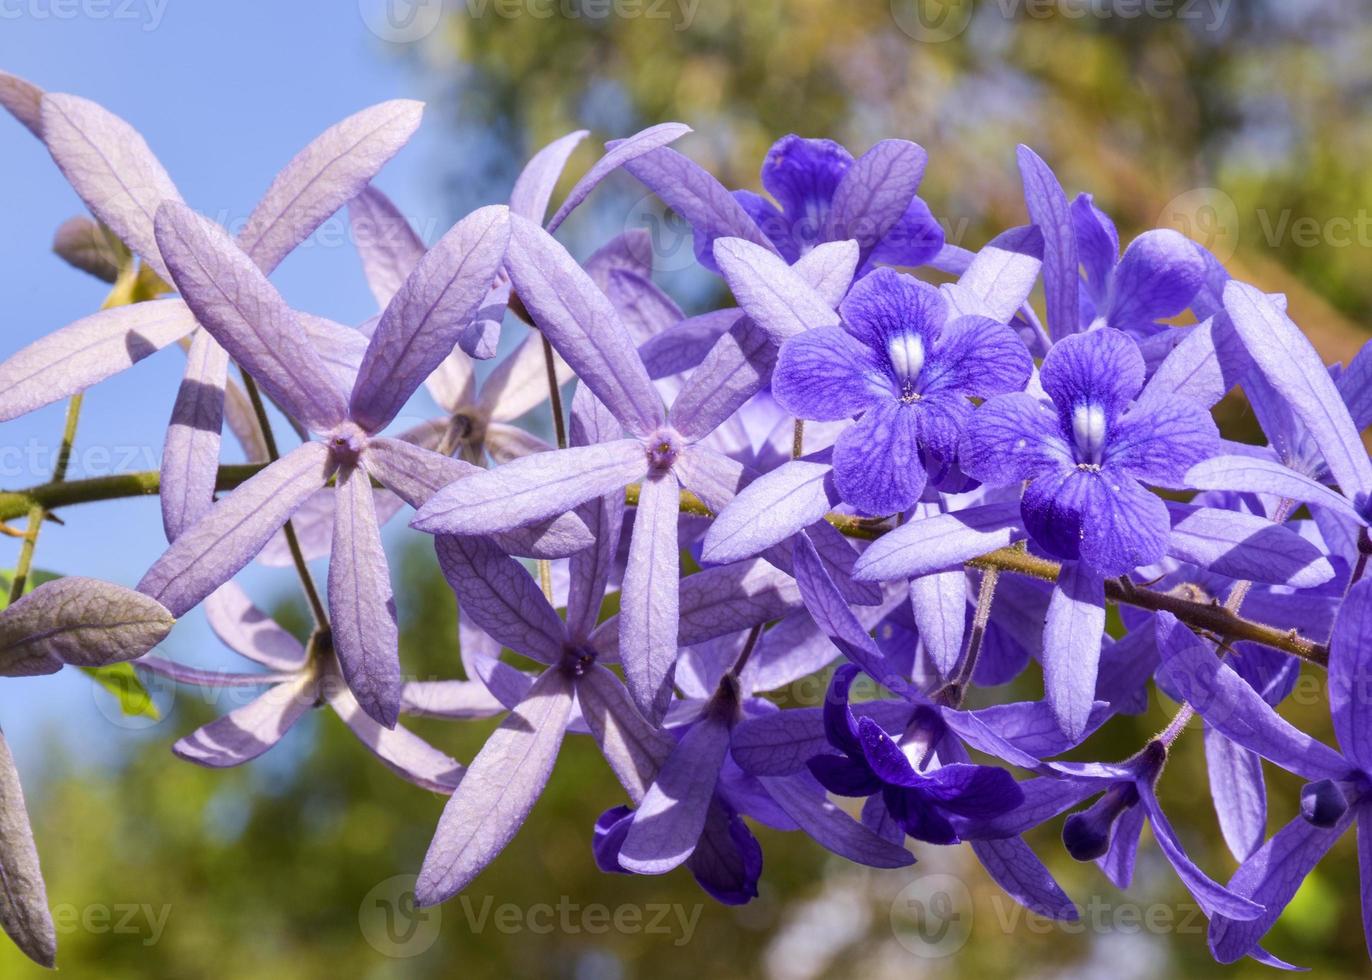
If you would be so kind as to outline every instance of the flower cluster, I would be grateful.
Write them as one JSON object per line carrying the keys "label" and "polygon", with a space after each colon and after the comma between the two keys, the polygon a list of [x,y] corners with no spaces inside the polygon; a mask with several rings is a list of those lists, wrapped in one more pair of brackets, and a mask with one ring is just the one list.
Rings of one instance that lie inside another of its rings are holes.
{"label": "flower cluster", "polygon": [[[418,902],[438,904],[466,889],[527,821],[568,734],[594,739],[625,791],[585,833],[586,854],[608,873],[662,874],[684,865],[720,903],[756,897],[764,859],[754,826],[804,833],[836,855],[879,869],[911,865],[922,848],[966,842],[1008,895],[1043,916],[1073,919],[1078,910],[1022,835],[1061,816],[1065,851],[1128,887],[1143,825],[1208,917],[1213,955],[1286,966],[1258,945],[1309,871],[1351,824],[1372,840],[1372,584],[1360,581],[1371,552],[1372,466],[1359,434],[1372,420],[1372,344],[1344,367],[1327,367],[1275,296],[1234,280],[1205,249],[1170,230],[1147,231],[1121,252],[1117,229],[1086,193],[1070,201],[1051,169],[1027,147],[1018,150],[1028,220],[971,252],[947,242],[919,191],[927,154],[913,142],[886,139],[857,157],[832,141],[784,136],[763,161],[760,194],[730,189],[670,145],[689,129],[665,123],[610,143],[549,218],[549,204],[583,132],[552,142],[526,165],[505,204],[479,208],[428,247],[372,181],[420,123],[419,104],[389,101],[345,119],[310,143],[281,172],[235,235],[194,212],[136,131],[96,104],[0,74],[0,102],[41,141],[92,214],[62,226],[58,254],[115,285],[108,305],[0,362],[0,421],[70,397],[73,427],[82,391],[179,342],[187,357],[156,475],[167,545],[133,590],[74,576],[45,583],[0,611],[0,671],[12,677],[128,661],[180,684],[261,688],[257,698],[175,743],[176,755],[204,766],[238,766],[268,751],[306,711],[326,705],[399,776],[449,798],[418,877]],[[605,178],[623,170],[693,226],[698,262],[733,295],[727,306],[688,317],[654,281],[647,234],[630,229],[578,262],[554,233]],[[461,625],[452,681],[406,681],[382,526],[408,506],[458,601]],[[345,206],[380,314],[353,328],[293,308],[269,279],[281,259]],[[33,959],[53,963],[53,928],[13,766],[0,742],[0,924]],[[1157,799],[1168,759],[1194,716],[1202,719],[1214,811],[1238,870],[1222,885],[1190,858]],[[1183,706],[1168,727],[1123,761],[1062,761],[1115,715],[1141,713],[1154,685]],[[256,608],[235,577],[252,562],[296,566],[315,624],[303,643]],[[257,666],[235,674],[197,669],[149,651],[197,605],[225,645]],[[1298,730],[1277,713],[1303,660],[1324,667],[1338,750]],[[503,719],[475,758],[464,764],[398,725],[402,716]],[[1262,758],[1309,781],[1289,824],[1269,840]],[[1267,446],[1225,440],[1210,410],[1239,386],[1267,435]],[[31,550],[46,511],[86,500],[80,482],[22,490]],[[828,679],[823,704],[781,708],[770,694],[813,675]],[[394,423],[422,386],[442,415],[401,432]],[[1043,700],[1006,702],[995,690],[1026,673],[1042,677]],[[512,423],[535,412],[553,417],[556,445]],[[478,383],[476,363],[494,357],[506,328],[521,342]],[[248,463],[222,466],[226,428]],[[322,595],[307,563],[328,556]],[[299,438],[279,447],[273,417]]]}

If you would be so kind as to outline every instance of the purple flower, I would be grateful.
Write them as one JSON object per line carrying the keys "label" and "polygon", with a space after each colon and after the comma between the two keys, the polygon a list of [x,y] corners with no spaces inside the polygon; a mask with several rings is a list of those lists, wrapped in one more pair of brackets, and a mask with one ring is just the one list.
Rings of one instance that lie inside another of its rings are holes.
{"label": "purple flower", "polygon": [[814,329],[785,341],[772,380],[777,402],[800,418],[827,421],[858,415],[857,422],[840,436],[833,452],[835,483],[842,499],[867,514],[882,515],[903,511],[917,502],[929,478],[937,481],[953,464],[962,432],[973,411],[968,397],[984,398],[1022,389],[1030,377],[1033,360],[1011,328],[983,316],[963,316],[950,320],[947,304],[937,288],[886,268],[860,279],[839,307],[844,326]]}
{"label": "purple flower", "polygon": [[824,718],[826,737],[844,755],[819,754],[806,762],[810,771],[828,791],[844,796],[867,797],[879,792],[891,817],[909,837],[935,844],[955,844],[961,841],[950,817],[994,818],[1022,804],[1023,793],[1007,771],[991,766],[948,764],[924,773],[943,726],[934,709],[916,710],[903,738],[918,748],[919,768],[913,765],[905,750],[872,717],[855,718],[848,704],[849,687],[860,671],[855,665],[844,665],[836,671],[825,699]]}

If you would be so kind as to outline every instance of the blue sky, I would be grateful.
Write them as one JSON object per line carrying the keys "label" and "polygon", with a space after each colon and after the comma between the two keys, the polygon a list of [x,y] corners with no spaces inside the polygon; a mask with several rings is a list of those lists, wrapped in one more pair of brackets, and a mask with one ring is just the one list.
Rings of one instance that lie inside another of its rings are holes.
{"label": "blue sky", "polygon": [[[143,134],[192,206],[212,217],[241,223],[278,169],[313,136],[353,111],[393,97],[426,99],[424,72],[415,70],[416,51],[384,42],[368,29],[355,0],[209,3],[184,0],[7,0],[0,8],[0,67],[52,91],[66,91],[94,99],[129,121]],[[5,178],[0,184],[0,356],[7,356],[35,339],[99,308],[105,285],[67,267],[48,250],[53,231],[65,219],[85,212],[39,143],[12,119],[0,113],[0,152]],[[90,393],[81,422],[74,468],[87,474],[154,467],[184,358],[171,348]],[[47,526],[39,544],[36,566],[134,585],[164,546],[157,503],[150,499],[68,508],[64,527]],[[111,726],[84,676],[68,671],[54,677],[0,683],[0,719],[27,779],[37,774],[45,745],[55,729],[78,752],[112,760],[129,741]],[[337,217],[272,276],[292,305],[347,323],[358,323],[376,311]],[[463,138],[429,112],[419,133],[377,180],[431,240],[457,217],[444,211],[441,178]],[[4,425],[0,433],[0,487],[13,488],[44,481],[62,422],[63,406],[57,405]],[[195,612],[176,629],[164,652],[186,661],[212,663],[223,657]],[[263,601],[291,585],[290,572],[252,570],[244,584]],[[174,718],[134,737],[169,743],[180,728]],[[13,566],[16,545],[0,538],[0,567]]]}

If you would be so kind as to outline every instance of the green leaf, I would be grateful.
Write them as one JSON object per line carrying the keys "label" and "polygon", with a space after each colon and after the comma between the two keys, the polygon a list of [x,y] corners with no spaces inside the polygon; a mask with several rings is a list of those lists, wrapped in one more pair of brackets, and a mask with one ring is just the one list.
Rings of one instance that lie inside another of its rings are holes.
{"label": "green leaf", "polygon": [[[40,585],[64,577],[60,574],[39,569],[34,569],[29,572],[22,594],[27,595]],[[9,596],[16,570],[0,570],[0,611],[4,610],[9,604]]]}
{"label": "green leaf", "polygon": [[129,663],[120,663],[97,668],[79,668],[89,675],[102,687],[118,699],[123,715],[131,717],[146,717],[155,721],[160,720],[161,716],[150,694]]}

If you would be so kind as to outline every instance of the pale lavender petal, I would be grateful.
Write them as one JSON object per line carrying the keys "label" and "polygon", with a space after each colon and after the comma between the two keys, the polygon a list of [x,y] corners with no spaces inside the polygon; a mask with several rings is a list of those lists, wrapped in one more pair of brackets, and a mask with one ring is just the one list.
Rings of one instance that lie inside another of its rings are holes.
{"label": "pale lavender petal", "polygon": [[1328,678],[1330,708],[1337,739],[1347,756],[1365,770],[1372,770],[1372,698],[1368,687],[1372,680],[1372,580],[1362,580],[1350,588],[1337,615],[1330,643]]}
{"label": "pale lavender petal", "polygon": [[229,359],[227,353],[207,331],[201,330],[194,334],[187,356],[187,366],[174,406],[160,465],[160,497],[164,530],[169,541],[173,541],[184,529],[204,515],[212,506],[219,462],[224,412],[224,398]]}
{"label": "pale lavender petal", "polygon": [[742,309],[778,344],[790,337],[818,327],[838,326],[839,318],[832,305],[811,286],[804,277],[771,249],[740,238],[721,238],[714,246],[715,261]]}
{"label": "pale lavender petal", "polygon": [[[0,927],[31,960],[50,969],[54,968],[56,951],[56,934],[23,793],[16,767],[4,735],[0,731],[0,875],[6,885],[0,889]],[[0,100],[6,95],[5,82],[13,77],[0,74]]]}
{"label": "pale lavender petal", "polygon": [[350,468],[339,473],[335,502],[334,534],[328,578],[328,599],[333,645],[346,682],[365,712],[386,728],[394,728],[398,717],[400,692],[399,636],[389,570],[374,509],[369,476],[364,469]]}
{"label": "pale lavender petal", "polygon": [[774,250],[770,241],[735,197],[709,173],[685,156],[666,146],[643,155],[628,163],[626,169],[649,188],[678,215],[694,228],[696,258],[708,268],[714,270],[713,242],[720,237],[742,238],[769,250]]}
{"label": "pale lavender petal", "polygon": [[[513,421],[549,399],[545,354],[541,337],[532,332],[518,347],[500,362],[481,384],[477,404],[494,421]],[[558,384],[564,384],[572,378],[571,370],[561,358],[554,353]]]}
{"label": "pale lavender petal", "polygon": [[306,335],[324,363],[330,370],[342,390],[350,391],[355,383],[369,343],[367,335],[360,330],[312,314],[297,312],[297,318]]}
{"label": "pale lavender petal", "polygon": [[270,669],[286,671],[299,669],[305,665],[306,650],[299,640],[256,607],[243,589],[236,582],[228,581],[205,600],[205,611],[208,623],[220,640],[237,653]]}
{"label": "pale lavender petal", "polygon": [[1368,341],[1346,366],[1337,379],[1337,389],[1347,405],[1355,426],[1360,431],[1372,425],[1372,341]]}
{"label": "pale lavender petal", "polygon": [[108,283],[115,283],[122,266],[129,260],[129,252],[109,231],[90,218],[80,216],[69,219],[60,225],[54,236],[52,250],[70,265]]}
{"label": "pale lavender petal", "polygon": [[690,127],[677,123],[667,122],[650,127],[610,144],[607,151],[577,183],[547,225],[550,234],[557,229],[576,207],[580,205],[596,186],[616,170],[643,155],[672,142],[691,131]]}
{"label": "pale lavender petal", "polygon": [[518,832],[546,784],[562,742],[573,701],[572,683],[561,670],[546,671],[531,689],[527,698],[497,729],[473,761],[443,813],[424,861],[415,890],[418,905],[433,906],[460,892],[490,863]]}
{"label": "pale lavender petal", "polygon": [[457,595],[462,616],[502,645],[543,663],[553,665],[561,662],[567,642],[563,624],[526,568],[483,539],[441,536],[434,541],[440,568]]}
{"label": "pale lavender petal", "polygon": [[202,727],[173,744],[173,752],[180,758],[206,767],[223,768],[241,765],[258,757],[277,744],[298,719],[315,705],[317,682],[309,675],[302,675],[293,681],[272,687],[247,704]]}
{"label": "pale lavender petal", "polygon": [[0,612],[0,672],[10,676],[53,672],[43,667],[46,663],[93,667],[135,659],[148,652],[168,634],[176,619],[162,604],[139,593],[109,582],[73,576],[47,581]]}
{"label": "pale lavender petal", "polygon": [[1260,758],[1257,754],[1235,743],[1212,727],[1205,727],[1204,732],[1204,745],[1210,789],[1215,811],[1223,837],[1232,855],[1240,862],[1248,859],[1261,845],[1265,836],[1267,819],[1266,792]]}
{"label": "pale lavender petal", "polygon": [[1308,429],[1345,496],[1362,503],[1372,491],[1372,464],[1346,407],[1317,352],[1298,326],[1261,291],[1233,280],[1224,289],[1225,308],[1250,355],[1266,377]]}
{"label": "pale lavender petal", "polygon": [[543,453],[518,459],[490,471],[476,473],[445,487],[423,504],[411,526],[434,534],[479,534],[509,530],[568,511],[585,502],[636,482],[648,472],[648,461],[643,445],[637,439],[626,440]]}
{"label": "pale lavender petal", "polygon": [[1043,666],[1046,697],[1053,708],[1063,733],[1075,741],[1083,738],[1093,706],[1097,673],[1106,616],[1103,579],[1097,572],[1081,562],[1064,562],[1050,601],[1044,635]]}
{"label": "pale lavender petal", "polygon": [[1017,152],[1019,167],[1024,186],[1026,205],[1031,219],[1041,232],[1044,240],[1043,273],[1049,331],[1053,340],[1057,341],[1080,330],[1078,296],[1080,284],[1077,248],[1068,200],[1058,180],[1046,163],[1029,148],[1021,145]]}
{"label": "pale lavender petal", "polygon": [[506,710],[506,706],[481,680],[441,680],[437,681],[410,681],[403,684],[401,694],[401,710],[404,715],[460,720],[483,718],[502,713]]}
{"label": "pale lavender petal", "polygon": [[1027,300],[1037,280],[1043,259],[1043,235],[1035,225],[1007,230],[990,241],[974,255],[956,283],[943,287],[944,294],[949,299],[950,311],[955,315],[983,315],[1002,323],[1008,323]]}
{"label": "pale lavender petal", "polygon": [[41,104],[44,93],[39,87],[18,76],[5,72],[0,72],[0,106],[9,112],[36,137],[42,139]]}
{"label": "pale lavender petal", "polygon": [[[579,642],[590,634],[599,618],[607,584],[616,564],[625,512],[625,498],[622,493],[614,492],[584,504],[579,512],[595,540],[595,546],[572,556],[569,562],[569,582],[566,619],[568,636]],[[584,445],[617,439],[623,434],[621,428],[606,406],[593,396],[589,388],[578,388],[573,401],[570,424],[572,444]]]}
{"label": "pale lavender petal", "polygon": [[161,601],[175,616],[184,614],[244,567],[305,500],[326,483],[329,476],[329,453],[322,444],[307,442],[263,470],[214,505],[205,517],[185,530],[145,574],[137,589]]}
{"label": "pale lavender petal", "polygon": [[828,850],[855,863],[878,868],[904,867],[914,863],[915,857],[904,847],[886,840],[857,821],[827,799],[822,789],[808,772],[801,771],[795,775],[763,778],[762,783],[768,794],[803,831]]}
{"label": "pale lavender petal", "polygon": [[113,230],[126,245],[164,279],[170,279],[154,234],[154,218],[163,201],[181,201],[179,192],[142,137],[130,124],[93,102],[72,95],[48,93],[43,96],[41,118],[42,138],[62,173],[98,220]]}
{"label": "pale lavender petal", "polygon": [[599,665],[593,665],[577,683],[577,698],[583,714],[607,761],[635,806],[642,801],[657,773],[675,747],[675,742],[669,734],[645,720],[634,705],[629,693],[615,675]]}
{"label": "pale lavender petal", "polygon": [[751,319],[744,318],[720,338],[686,382],[671,406],[668,419],[683,437],[692,441],[705,437],[737,412],[749,399],[766,385],[776,361],[777,347],[768,334]]}
{"label": "pale lavender petal", "polygon": [[1323,584],[1334,576],[1333,567],[1314,545],[1287,527],[1274,524],[1261,516],[1168,502],[1167,507],[1173,523],[1166,550],[1171,556],[1233,579],[1309,588]]}
{"label": "pale lavender petal", "polygon": [[105,310],[79,320],[44,337],[0,363],[0,421],[7,421],[75,394],[132,366],[143,358],[191,333],[196,327],[195,317],[181,300],[160,300]]}
{"label": "pale lavender petal", "polygon": [[681,579],[679,585],[679,644],[689,646],[778,619],[800,606],[800,593],[793,579],[761,559],[702,570]]}
{"label": "pale lavender petal", "polygon": [[637,272],[621,269],[612,269],[601,279],[592,274],[593,279],[611,301],[635,343],[639,344],[681,322],[685,316],[674,300],[648,277]]}
{"label": "pale lavender petal", "polygon": [[857,561],[853,576],[862,581],[880,581],[910,578],[950,569],[971,559],[1009,545],[1024,536],[1017,501],[969,507],[960,511],[910,522],[884,535],[871,545]]}
{"label": "pale lavender petal", "polygon": [[[746,771],[758,776],[780,776],[802,771],[808,759],[815,755],[833,751],[825,733],[821,708],[796,708],[776,712],[745,720],[735,727],[731,750],[734,760]],[[857,702],[851,706],[855,718],[871,718],[888,731],[904,731],[911,719],[914,706],[908,701],[888,700]]]}
{"label": "pale lavender petal", "polygon": [[346,403],[340,387],[311,344],[297,317],[261,272],[220,227],[178,203],[168,203],[158,210],[157,237],[177,288],[200,323],[288,414],[316,431],[331,428],[346,419]]}
{"label": "pale lavender petal", "polygon": [[950,678],[960,659],[968,605],[966,572],[959,570],[922,576],[910,581],[910,595],[916,627],[925,650],[943,678]]}
{"label": "pale lavender petal", "polygon": [[384,728],[368,715],[346,687],[336,684],[329,687],[327,694],[328,703],[359,740],[389,768],[404,779],[422,788],[445,794],[452,793],[462,778],[464,769],[458,762],[403,727]]}
{"label": "pale lavender petal", "polygon": [[681,453],[674,464],[674,471],[682,485],[696,495],[713,512],[718,513],[727,507],[747,481],[748,475],[743,466],[731,457],[702,445],[687,446]]}
{"label": "pale lavender petal", "polygon": [[426,250],[424,244],[405,217],[388,197],[374,187],[366,186],[348,204],[350,225],[362,264],[364,276],[379,306],[385,308],[422,258]]}
{"label": "pale lavender petal", "polygon": [[718,515],[704,537],[702,557],[705,561],[723,564],[756,555],[823,518],[838,501],[830,464],[805,460],[792,460],[751,482]]}
{"label": "pale lavender petal", "polygon": [[860,260],[864,261],[901,218],[917,192],[927,161],[927,153],[917,144],[906,140],[888,139],[877,143],[849,166],[836,187],[821,236],[824,240],[856,240],[860,248]]}
{"label": "pale lavender petal", "polygon": [[531,157],[520,173],[511,192],[509,203],[511,212],[541,224],[544,219],[553,192],[571,154],[588,134],[588,130],[577,130],[559,138],[541,149]]}
{"label": "pale lavender petal", "polygon": [[679,584],[678,516],[680,489],[675,475],[668,471],[657,478],[643,480],[621,589],[620,650],[628,687],[640,711],[651,720],[661,720],[671,696],[671,674],[678,650]]}
{"label": "pale lavender petal", "polygon": [[300,670],[243,673],[211,670],[193,667],[150,654],[135,661],[134,666],[138,673],[147,672],[183,685],[201,687],[206,689],[259,687],[270,686],[295,681]]}
{"label": "pale lavender petal", "polygon": [[1217,336],[1218,327],[1214,320],[1207,320],[1193,327],[1162,361],[1144,388],[1139,401],[1164,400],[1182,396],[1206,407],[1215,405],[1240,379],[1231,358],[1222,356]]}
{"label": "pale lavender petal", "polygon": [[650,378],[657,379],[683,373],[700,364],[721,336],[744,318],[745,314],[735,308],[727,308],[688,318],[681,321],[673,327],[643,342],[638,350]]}
{"label": "pale lavender petal", "polygon": [[859,248],[857,241],[845,240],[819,243],[799,258],[791,268],[832,308],[837,308],[852,284],[858,266]]}
{"label": "pale lavender petal", "polygon": [[351,398],[351,417],[370,432],[378,431],[390,423],[419,385],[448,357],[487,292],[503,260],[509,238],[509,211],[501,205],[479,209],[458,222],[422,259],[383,312],[364,357]]}
{"label": "pale lavender petal", "polygon": [[987,872],[1011,897],[1035,914],[1058,921],[1073,921],[1080,918],[1076,906],[1061,888],[1048,870],[1024,841],[1016,836],[1003,839],[970,841],[973,851]]}
{"label": "pale lavender petal", "polygon": [[665,415],[661,401],[615,308],[560,244],[541,228],[517,216],[512,216],[507,268],[518,294],[543,333],[580,378],[620,418],[628,431],[646,437],[664,422]]}
{"label": "pale lavender petal", "polygon": [[704,828],[708,811],[729,745],[730,730],[724,719],[709,713],[692,725],[662,765],[635,813],[631,827],[620,852],[620,864],[628,870],[643,874],[663,874],[682,864],[693,852]]}
{"label": "pale lavender petal", "polygon": [[296,246],[305,240],[316,228],[362,190],[391,157],[402,148],[419,125],[424,104],[411,100],[394,100],[369,107],[333,125],[298,153],[278,174],[238,235],[241,248],[268,275]]}
{"label": "pale lavender petal", "polygon": [[1275,461],[1248,456],[1229,455],[1213,457],[1192,467],[1186,474],[1187,487],[1203,490],[1228,490],[1267,494],[1329,509],[1348,519],[1367,527],[1368,522],[1346,498],[1312,479]]}

